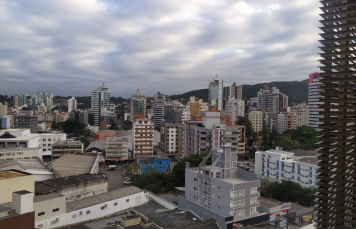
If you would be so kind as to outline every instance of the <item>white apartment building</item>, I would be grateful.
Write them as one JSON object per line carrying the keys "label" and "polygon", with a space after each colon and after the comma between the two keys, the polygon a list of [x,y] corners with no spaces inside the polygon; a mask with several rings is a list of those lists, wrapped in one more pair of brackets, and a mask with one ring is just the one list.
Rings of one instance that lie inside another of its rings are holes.
{"label": "white apartment building", "polygon": [[41,145],[43,149],[43,151],[50,151],[52,150],[52,146],[55,142],[64,141],[66,140],[66,134],[64,133],[41,133],[43,134],[39,134],[41,138]]}
{"label": "white apartment building", "polygon": [[104,150],[105,152],[106,160],[113,161],[124,161],[128,159],[128,138],[121,137],[116,135],[108,138],[105,144]]}
{"label": "white apartment building", "polygon": [[77,101],[74,96],[73,98],[72,96],[72,98],[68,100],[68,112],[69,114],[72,110],[76,110],[77,108]]}
{"label": "white apartment building", "polygon": [[323,117],[323,115],[319,115],[319,113],[324,110],[320,107],[325,103],[321,101],[320,101],[323,97],[320,93],[324,91],[324,90],[320,88],[323,84],[320,82],[321,76],[317,73],[313,73],[309,75],[308,96],[308,105],[309,109],[308,122],[308,126],[310,126],[317,130],[319,130],[318,126],[323,123],[318,120]]}
{"label": "white apartment building", "polygon": [[106,109],[105,108],[110,106],[110,91],[108,87],[107,88],[103,82],[102,86],[96,89],[91,91],[91,111],[93,114],[93,125],[95,126],[99,126],[101,119],[102,112]]}
{"label": "white apartment building", "polygon": [[251,111],[248,116],[248,117],[252,124],[253,129],[255,132],[259,132],[262,131],[263,121],[263,112],[261,111]]}
{"label": "white apartment building", "polygon": [[315,187],[316,185],[317,173],[318,169],[316,156],[309,156],[295,157],[294,153],[280,150],[277,148],[276,150],[272,149],[267,151],[257,151],[255,155],[255,173],[260,177],[265,177],[270,179],[279,181],[286,180],[294,181],[304,187]]}
{"label": "white apartment building", "polygon": [[4,104],[0,103],[0,116],[6,116],[8,113],[8,104],[6,103]]}
{"label": "white apartment building", "polygon": [[161,125],[162,121],[164,118],[164,110],[165,96],[158,92],[155,96],[154,94],[154,112],[153,116],[154,122],[154,126],[157,126]]}
{"label": "white apartment building", "polygon": [[245,109],[245,105],[243,100],[238,100],[236,99],[232,96],[230,96],[227,101],[225,107],[226,115],[230,117],[233,124],[237,121],[237,117],[241,116],[244,117]]}
{"label": "white apartment building", "polygon": [[141,118],[133,121],[133,126],[132,130],[133,138],[133,148],[134,154],[135,156],[144,155],[151,155],[153,154],[153,150],[154,132],[153,123],[150,119],[146,118]]}

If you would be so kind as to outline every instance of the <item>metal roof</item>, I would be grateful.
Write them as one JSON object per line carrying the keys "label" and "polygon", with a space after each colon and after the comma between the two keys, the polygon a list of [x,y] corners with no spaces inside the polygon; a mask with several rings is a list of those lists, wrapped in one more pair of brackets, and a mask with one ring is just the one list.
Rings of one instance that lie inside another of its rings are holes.
{"label": "metal roof", "polygon": [[86,149],[85,149],[86,151],[92,148],[95,148],[103,150],[105,146],[105,143],[107,143],[103,140],[99,140],[101,139],[94,141],[90,143]]}
{"label": "metal roof", "polygon": [[94,164],[98,155],[96,154],[89,155],[85,154],[63,154],[61,157],[53,162],[52,167],[61,177],[76,175],[80,174],[89,173],[95,165]]}

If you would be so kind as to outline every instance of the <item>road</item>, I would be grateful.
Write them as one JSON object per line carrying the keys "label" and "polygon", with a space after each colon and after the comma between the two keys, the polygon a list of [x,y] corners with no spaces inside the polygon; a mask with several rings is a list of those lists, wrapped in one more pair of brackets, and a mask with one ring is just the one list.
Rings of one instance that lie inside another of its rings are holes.
{"label": "road", "polygon": [[117,189],[124,188],[130,186],[130,185],[123,184],[123,177],[122,173],[123,169],[121,168],[114,170],[113,171],[103,167],[102,168],[101,166],[99,171],[103,171],[108,179],[108,191],[116,190]]}

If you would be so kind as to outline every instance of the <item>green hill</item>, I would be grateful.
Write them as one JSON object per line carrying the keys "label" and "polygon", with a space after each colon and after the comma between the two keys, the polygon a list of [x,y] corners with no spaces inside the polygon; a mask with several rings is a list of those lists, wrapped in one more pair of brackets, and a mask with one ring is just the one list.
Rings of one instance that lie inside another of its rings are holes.
{"label": "green hill", "polygon": [[[259,90],[266,84],[268,84],[269,88],[273,87],[277,87],[284,94],[288,95],[289,99],[289,103],[296,103],[307,102],[308,92],[308,79],[301,81],[293,81],[289,82],[283,81],[279,81],[267,83],[263,83],[252,85],[242,85],[242,95],[244,99],[248,99],[252,97],[256,97]],[[208,89],[199,89],[195,90],[181,94],[168,96],[169,98],[174,99],[189,99],[190,96],[195,96],[200,99],[207,101],[208,97]]]}

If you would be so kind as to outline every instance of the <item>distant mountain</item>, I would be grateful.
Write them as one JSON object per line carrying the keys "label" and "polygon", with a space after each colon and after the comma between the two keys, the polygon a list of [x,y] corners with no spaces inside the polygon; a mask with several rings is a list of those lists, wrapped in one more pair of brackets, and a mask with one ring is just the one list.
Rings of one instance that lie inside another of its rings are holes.
{"label": "distant mountain", "polygon": [[[248,99],[252,97],[256,97],[259,90],[266,84],[270,87],[277,87],[284,94],[288,95],[289,99],[289,103],[296,103],[307,102],[308,92],[308,80],[304,80],[302,81],[293,81],[289,82],[283,81],[279,81],[267,83],[263,83],[252,85],[242,85],[242,93],[243,99]],[[190,96],[194,96],[205,101],[209,100],[208,99],[208,89],[199,89],[195,90],[181,94],[176,95],[166,96],[172,99],[189,99]]]}

